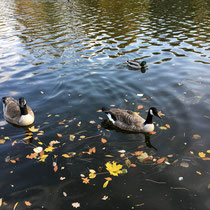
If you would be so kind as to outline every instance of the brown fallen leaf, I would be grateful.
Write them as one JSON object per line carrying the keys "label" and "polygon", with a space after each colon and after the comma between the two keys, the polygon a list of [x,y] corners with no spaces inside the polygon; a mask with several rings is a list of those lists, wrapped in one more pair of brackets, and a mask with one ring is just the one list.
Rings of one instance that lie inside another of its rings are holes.
{"label": "brown fallen leaf", "polygon": [[138,110],[143,108],[143,106],[142,105],[138,105],[137,108]]}
{"label": "brown fallen leaf", "polygon": [[62,134],[58,133],[57,134],[58,137],[62,137]]}
{"label": "brown fallen leaf", "polygon": [[142,155],[143,151],[137,151],[133,154],[136,156],[138,156]]}
{"label": "brown fallen leaf", "polygon": [[157,162],[159,164],[163,163],[165,161],[165,157],[158,159]]}
{"label": "brown fallen leaf", "polygon": [[31,154],[26,156],[26,158],[31,159],[33,159],[37,157],[39,155],[36,153],[31,153]]}
{"label": "brown fallen leaf", "polygon": [[104,143],[108,142],[107,141],[106,139],[102,138],[101,137],[101,142]]}
{"label": "brown fallen leaf", "polygon": [[149,134],[153,135],[157,133],[154,131],[150,132]]}
{"label": "brown fallen leaf", "polygon": [[196,139],[200,139],[202,137],[200,135],[196,134],[194,134],[192,138],[198,140]]}
{"label": "brown fallen leaf", "polygon": [[206,160],[210,160],[210,157],[204,157],[201,159]]}
{"label": "brown fallen leaf", "polygon": [[29,201],[25,201],[25,205],[30,207],[32,205]]}
{"label": "brown fallen leaf", "polygon": [[170,128],[170,125],[168,124],[166,124],[164,125],[168,128]]}
{"label": "brown fallen leaf", "polygon": [[58,168],[57,164],[56,167],[55,165],[53,169],[55,173],[56,171],[57,173]]}

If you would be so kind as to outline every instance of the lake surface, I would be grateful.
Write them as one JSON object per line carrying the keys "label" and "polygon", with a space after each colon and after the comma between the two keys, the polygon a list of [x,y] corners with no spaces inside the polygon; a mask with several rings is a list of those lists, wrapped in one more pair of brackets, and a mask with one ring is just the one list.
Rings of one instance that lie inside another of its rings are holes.
{"label": "lake surface", "polygon": [[[25,129],[13,126],[4,120],[2,110],[0,112],[0,171],[0,199],[1,209],[65,210],[70,209],[149,209],[209,209],[210,203],[210,170],[209,166],[210,148],[209,134],[210,116],[210,47],[209,15],[210,7],[208,0],[167,0],[157,1],[147,0],[143,1],[85,0],[56,1],[32,0],[0,0],[0,81],[1,97],[9,95],[17,99],[24,96],[36,115],[34,126],[39,129],[29,140]],[[145,141],[145,135],[120,131],[108,123],[104,114],[100,112],[102,106],[121,108],[139,112],[145,119],[149,107],[154,106],[163,113],[162,120],[155,118],[155,134]],[[46,159],[28,158],[36,147],[48,148],[51,141],[60,141],[53,145],[52,151],[45,152]],[[106,164],[110,161],[122,165],[124,173],[114,177],[106,169]],[[125,64],[128,59],[148,62],[148,66],[144,71],[131,69]],[[141,163],[135,154],[139,150],[155,158],[151,161]],[[98,175],[94,178],[89,180],[90,169]],[[156,161],[163,157],[167,158],[161,164]]]}

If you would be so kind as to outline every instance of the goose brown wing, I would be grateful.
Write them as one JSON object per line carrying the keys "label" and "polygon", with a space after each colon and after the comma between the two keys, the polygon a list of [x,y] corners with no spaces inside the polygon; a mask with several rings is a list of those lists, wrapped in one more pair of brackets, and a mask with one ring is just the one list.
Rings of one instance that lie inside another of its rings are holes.
{"label": "goose brown wing", "polygon": [[19,117],[21,114],[20,109],[16,101],[12,101],[6,105],[6,109],[4,114],[5,114],[6,117],[13,118]]}

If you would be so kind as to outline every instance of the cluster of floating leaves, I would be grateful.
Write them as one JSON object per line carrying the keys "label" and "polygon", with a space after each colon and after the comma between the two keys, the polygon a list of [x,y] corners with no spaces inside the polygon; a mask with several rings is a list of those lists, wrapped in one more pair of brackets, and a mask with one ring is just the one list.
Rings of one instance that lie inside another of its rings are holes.
{"label": "cluster of floating leaves", "polygon": [[[133,168],[137,167],[137,164],[149,164],[158,165],[162,164],[169,165],[175,164],[179,161],[177,160],[172,161],[169,159],[174,157],[171,153],[165,157],[154,157],[143,150],[144,146],[139,146],[135,152],[127,152],[124,150],[118,150],[119,155],[118,157],[108,154],[104,157],[115,159],[107,162],[95,169],[88,169],[88,174],[80,174],[81,179],[82,183],[87,184],[91,184],[98,177],[102,176],[104,181],[102,183],[102,187],[106,188],[112,180],[118,177],[128,173],[129,168]],[[57,159],[58,155],[55,154],[56,149],[62,146],[61,142],[58,140],[54,140],[50,141],[48,145],[44,144],[39,138],[39,137],[44,135],[44,131],[40,130],[40,128],[31,127],[26,133],[26,137],[19,141],[17,140],[13,141],[7,136],[0,138],[0,144],[3,144],[7,141],[11,141],[11,145],[13,146],[18,143],[23,143],[28,144],[33,147],[31,153],[26,156],[27,159],[34,159],[40,162],[44,163],[51,153],[53,158],[52,166],[55,173],[59,170],[65,169],[63,167],[59,168],[57,163]],[[69,134],[69,141],[73,142],[79,136],[78,140],[86,140],[95,137],[99,138],[102,144],[106,144],[108,141],[105,136],[100,129],[101,125],[98,124],[97,127],[100,132],[100,134],[93,136],[89,136],[81,135],[82,131],[75,134]],[[69,152],[61,155],[62,158],[69,158],[80,157],[85,154],[90,155],[94,155],[97,151],[97,147],[92,147],[85,151],[78,154],[75,152]],[[210,160],[209,153],[210,155],[210,150],[206,150],[208,151],[199,152],[196,158],[200,158],[204,160]],[[10,162],[14,164],[20,160],[18,157],[14,158],[6,157],[5,160],[6,162]],[[170,128],[170,124],[167,124],[160,126],[156,124],[157,129],[166,130]],[[63,125],[67,128],[69,126],[66,122],[70,123],[74,120],[65,120],[58,122],[59,125]],[[81,207],[79,202],[72,203],[72,207],[77,208]],[[193,134],[192,139],[199,139],[202,137],[198,134]],[[185,162],[181,162],[180,166],[185,167],[189,167],[189,164]],[[1,198],[0,199],[0,206],[8,204]],[[64,136],[60,133],[56,133],[59,140],[61,138]],[[36,145],[32,144],[31,138],[38,141]],[[31,206],[30,201],[24,201],[26,206]],[[138,105],[137,110],[143,109],[143,105]],[[97,124],[93,119],[88,123],[93,124]],[[13,210],[17,208],[18,202],[14,204]],[[77,124],[78,127],[80,127],[82,123],[80,120]],[[160,110],[158,115],[165,116]],[[105,196],[101,199],[105,200],[109,197]],[[63,194],[66,198],[67,193],[63,191]],[[60,177],[60,180],[65,180],[65,177]],[[201,175],[200,171],[196,171],[197,174]],[[49,113],[47,117],[52,117]],[[190,152],[191,156],[195,153]],[[151,134],[156,134],[156,132],[152,132]],[[101,110],[96,111],[101,113]],[[54,116],[59,117],[59,114]],[[48,125],[48,122],[43,123]],[[13,174],[13,171],[9,172]]]}

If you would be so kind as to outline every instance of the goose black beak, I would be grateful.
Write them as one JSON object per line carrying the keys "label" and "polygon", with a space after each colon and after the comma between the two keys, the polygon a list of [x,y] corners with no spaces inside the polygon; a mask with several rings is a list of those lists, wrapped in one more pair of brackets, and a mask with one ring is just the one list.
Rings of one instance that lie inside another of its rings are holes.
{"label": "goose black beak", "polygon": [[156,116],[161,119],[163,118],[157,113],[157,115]]}

